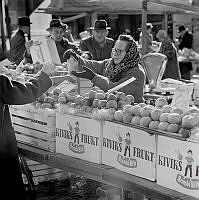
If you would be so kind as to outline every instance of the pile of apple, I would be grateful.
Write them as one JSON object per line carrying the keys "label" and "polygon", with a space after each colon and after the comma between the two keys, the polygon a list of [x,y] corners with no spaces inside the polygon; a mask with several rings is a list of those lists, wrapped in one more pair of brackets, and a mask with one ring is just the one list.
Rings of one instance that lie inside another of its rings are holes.
{"label": "pile of apple", "polygon": [[191,108],[189,109],[185,112],[179,108],[173,108],[169,105],[168,104],[166,99],[164,98],[158,98],[155,102],[155,106],[149,105],[144,104],[146,103],[142,103],[135,105],[125,105],[122,110],[119,110],[114,113],[114,119],[117,121],[125,123],[129,123],[133,125],[137,125],[148,128],[162,131],[181,134],[184,137],[189,137],[192,129],[199,125],[199,110],[195,108]]}

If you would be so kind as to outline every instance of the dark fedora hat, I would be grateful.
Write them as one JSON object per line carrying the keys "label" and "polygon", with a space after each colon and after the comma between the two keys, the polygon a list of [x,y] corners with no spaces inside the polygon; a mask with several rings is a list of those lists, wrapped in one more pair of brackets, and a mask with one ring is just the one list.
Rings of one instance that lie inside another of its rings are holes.
{"label": "dark fedora hat", "polygon": [[90,27],[90,29],[99,30],[107,30],[111,29],[111,27],[107,27],[107,22],[104,20],[96,20],[94,24],[94,27]]}
{"label": "dark fedora hat", "polygon": [[52,19],[50,23],[50,27],[45,30],[49,31],[53,28],[58,28],[67,29],[68,27],[66,24],[62,23],[60,19]]}
{"label": "dark fedora hat", "polygon": [[184,30],[186,30],[186,27],[184,25],[180,25],[178,28],[178,33],[179,33]]}
{"label": "dark fedora hat", "polygon": [[22,16],[24,17],[18,17],[18,23],[16,23],[20,26],[31,26],[29,25],[33,23],[30,22],[30,18],[26,16]]}

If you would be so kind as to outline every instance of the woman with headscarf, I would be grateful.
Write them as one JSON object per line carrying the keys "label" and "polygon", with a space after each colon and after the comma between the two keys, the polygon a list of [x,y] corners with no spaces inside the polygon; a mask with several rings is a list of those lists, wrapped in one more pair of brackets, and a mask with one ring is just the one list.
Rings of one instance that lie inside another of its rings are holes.
{"label": "woman with headscarf", "polygon": [[138,51],[137,46],[133,38],[129,35],[120,35],[118,39],[115,44],[114,48],[112,50],[112,56],[110,59],[106,59],[102,61],[87,60],[76,54],[73,50],[69,50],[65,52],[64,57],[64,61],[70,61],[70,66],[77,67],[79,72],[72,71],[72,74],[77,77],[84,78],[91,80],[94,86],[98,86],[98,87],[106,92],[107,91],[112,88],[133,77],[135,77],[136,80],[130,83],[119,90],[126,94],[130,94],[134,96],[136,102],[143,102],[143,97],[145,81],[145,74],[143,68],[139,64],[140,57]]}
{"label": "woman with headscarf", "polygon": [[177,58],[177,50],[175,46],[170,39],[169,39],[165,30],[159,30],[156,36],[161,43],[159,51],[159,53],[161,53],[167,56],[168,61],[167,63],[163,77],[164,79],[166,78],[181,79],[181,75],[179,65]]}

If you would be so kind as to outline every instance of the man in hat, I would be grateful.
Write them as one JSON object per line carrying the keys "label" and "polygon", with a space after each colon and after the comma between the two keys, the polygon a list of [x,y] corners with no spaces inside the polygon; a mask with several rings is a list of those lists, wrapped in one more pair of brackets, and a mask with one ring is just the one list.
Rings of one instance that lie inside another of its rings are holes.
{"label": "man in hat", "polygon": [[182,25],[178,27],[179,39],[179,48],[181,51],[184,47],[185,48],[191,49],[192,47],[193,38],[193,34],[190,32],[188,30],[184,25]]}
{"label": "man in hat", "polygon": [[[46,29],[49,33],[49,37],[51,37],[55,42],[57,49],[61,62],[62,63],[64,62],[63,57],[64,52],[69,49],[73,49],[76,53],[86,58],[87,56],[87,54],[79,49],[76,45],[70,42],[64,37],[65,33],[68,28],[68,27],[66,24],[62,23],[60,19],[52,19],[50,23],[50,27]],[[28,49],[27,54],[25,54],[26,63],[32,63],[31,55],[30,54]],[[30,48],[31,44],[29,47]]]}
{"label": "man in hat", "polygon": [[107,37],[110,27],[107,27],[107,22],[104,20],[96,20],[94,24],[94,27],[90,27],[91,31],[92,29],[92,34],[90,37],[83,39],[80,43],[80,49],[84,51],[88,51],[91,53],[93,61],[94,60],[98,60],[98,61],[106,59],[111,57],[112,47],[113,49],[114,43],[115,43],[113,39]]}
{"label": "man in hat", "polygon": [[23,16],[25,17],[19,17],[18,20],[18,27],[17,31],[13,34],[10,43],[10,51],[9,60],[14,63],[18,65],[23,59],[24,54],[26,50],[25,42],[26,44],[25,34],[29,35],[30,33],[30,25],[31,23],[29,17]]}
{"label": "man in hat", "polygon": [[[180,25],[178,28],[179,38],[179,47],[178,45],[179,50],[183,50],[183,48],[191,49],[192,48],[193,38],[193,34],[190,32],[188,30],[184,25]],[[189,61],[181,61],[183,62],[179,62],[180,69],[182,78],[185,79],[190,80],[191,78],[191,71],[193,70],[192,63]]]}

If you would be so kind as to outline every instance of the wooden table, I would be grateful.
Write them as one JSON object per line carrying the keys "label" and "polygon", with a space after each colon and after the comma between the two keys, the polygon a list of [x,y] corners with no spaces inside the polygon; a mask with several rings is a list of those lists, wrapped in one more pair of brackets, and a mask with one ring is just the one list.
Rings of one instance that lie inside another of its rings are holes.
{"label": "wooden table", "polygon": [[114,168],[109,166],[92,163],[82,160],[61,154],[53,153],[36,148],[23,143],[18,143],[19,153],[24,156],[32,160],[57,168],[62,169],[67,172],[75,173],[100,182],[108,184],[125,189],[126,190],[133,191],[145,195],[146,198],[151,198],[151,200],[168,200],[172,199],[185,200],[195,200],[198,198],[191,197],[173,190],[160,186],[157,183],[125,173]]}

